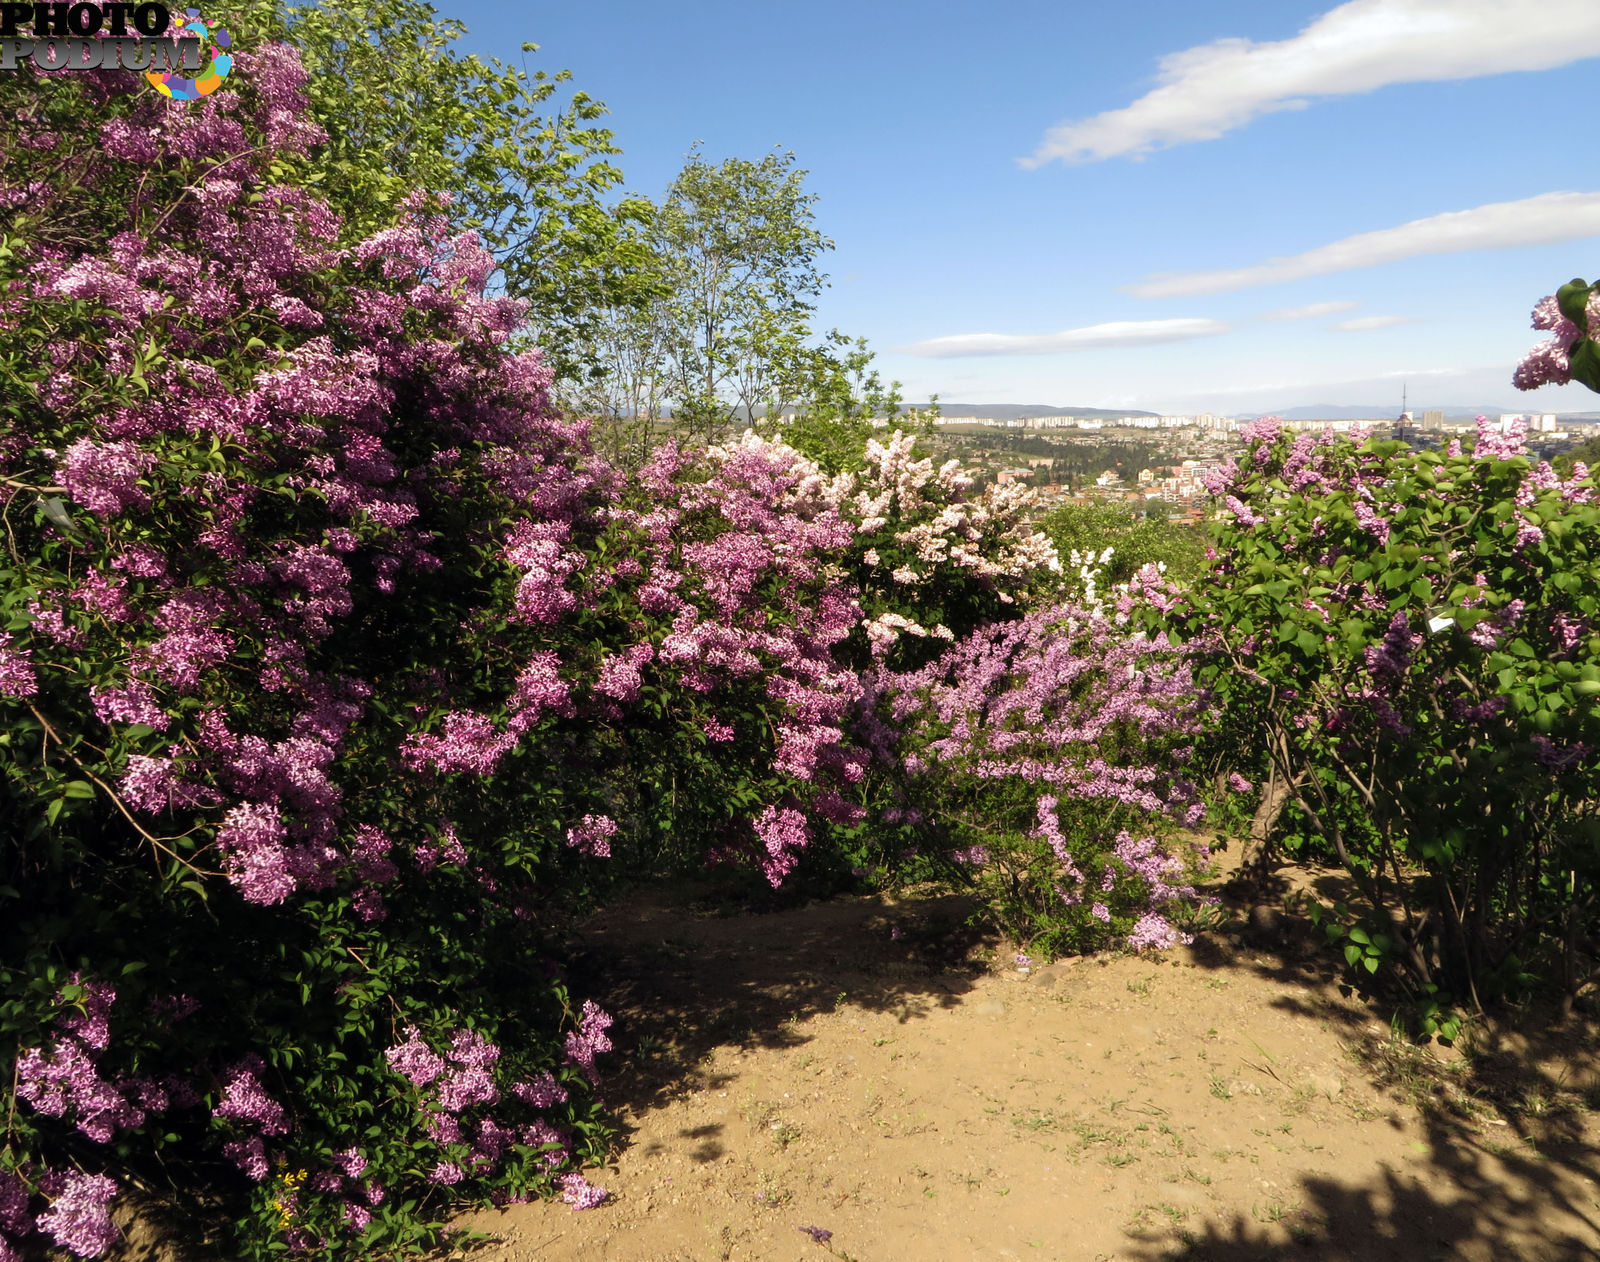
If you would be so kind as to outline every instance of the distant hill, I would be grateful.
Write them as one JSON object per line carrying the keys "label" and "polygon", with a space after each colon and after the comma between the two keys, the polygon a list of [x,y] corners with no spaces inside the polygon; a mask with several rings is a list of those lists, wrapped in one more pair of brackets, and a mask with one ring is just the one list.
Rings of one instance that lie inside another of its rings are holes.
{"label": "distant hill", "polygon": [[[1161,414],[1130,409],[1115,410],[1075,407],[1056,407],[1038,404],[974,403],[949,403],[941,401],[939,405],[941,415],[948,418],[983,417],[1004,420],[1032,417],[1058,416],[1091,419],[1113,419],[1126,416],[1143,417],[1157,416]],[[903,410],[926,405],[902,404]]]}

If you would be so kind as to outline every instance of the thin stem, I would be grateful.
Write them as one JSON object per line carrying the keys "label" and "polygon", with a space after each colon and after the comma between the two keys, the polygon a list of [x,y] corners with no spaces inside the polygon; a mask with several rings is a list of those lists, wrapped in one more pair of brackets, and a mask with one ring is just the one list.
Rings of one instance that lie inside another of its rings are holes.
{"label": "thin stem", "polygon": [[76,756],[42,713],[30,702],[26,702],[30,710],[43,726],[47,737],[53,736],[60,747],[83,774],[88,779],[101,789],[135,830],[157,850],[198,876],[215,876],[219,873],[204,871],[163,843],[181,840],[187,833],[172,837],[158,838],[147,831],[133,815],[122,798],[113,789],[97,776]]}

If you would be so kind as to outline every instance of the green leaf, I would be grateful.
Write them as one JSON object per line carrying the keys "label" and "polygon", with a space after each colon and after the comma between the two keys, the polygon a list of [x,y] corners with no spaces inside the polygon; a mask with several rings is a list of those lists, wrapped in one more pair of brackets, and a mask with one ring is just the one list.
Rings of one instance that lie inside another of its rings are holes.
{"label": "green leaf", "polygon": [[1590,333],[1600,332],[1596,330],[1588,330],[1586,310],[1590,287],[1589,283],[1580,278],[1575,278],[1558,289],[1556,295],[1557,304],[1562,314],[1582,331]]}

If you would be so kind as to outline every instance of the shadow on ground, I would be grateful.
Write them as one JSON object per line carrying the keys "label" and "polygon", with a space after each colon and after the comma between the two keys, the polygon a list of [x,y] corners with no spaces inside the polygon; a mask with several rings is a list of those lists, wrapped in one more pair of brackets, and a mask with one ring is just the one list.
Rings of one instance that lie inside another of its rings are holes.
{"label": "shadow on ground", "polygon": [[[1414,1158],[1355,1181],[1312,1172],[1233,1217],[1214,1218],[1180,1234],[1133,1235],[1117,1256],[1148,1262],[1402,1262],[1569,1262],[1597,1257],[1592,1243],[1600,1237],[1600,1145],[1589,1117],[1600,1108],[1600,1045],[1592,1012],[1563,1023],[1535,1013],[1520,1013],[1505,1028],[1481,1027],[1469,1052],[1418,1048],[1389,1036],[1386,1010],[1338,1002],[1339,962],[1293,910],[1262,914],[1262,899],[1295,891],[1254,889],[1224,908],[1223,922],[1173,961],[1220,972],[1249,972],[1279,988],[1273,1007],[1326,1024],[1348,1046],[1360,1073],[1395,1102],[1394,1111],[1361,1114],[1375,1126],[1394,1125],[1415,1109]],[[733,1079],[708,1067],[714,1048],[789,1049],[806,1044],[805,1019],[845,1003],[910,1024],[961,1002],[987,968],[981,948],[998,946],[967,927],[969,905],[959,897],[889,900],[847,897],[784,911],[727,915],[676,890],[632,900],[585,921],[570,970],[575,995],[596,997],[618,1018],[614,1032],[624,1069],[606,1082],[609,1101],[636,1117],[693,1091],[726,1088]],[[692,1160],[710,1167],[730,1151],[720,1122],[679,1132]]]}
{"label": "shadow on ground", "polygon": [[[971,958],[989,939],[968,925],[971,903],[960,895],[887,900],[874,897],[838,898],[791,910],[732,913],[677,891],[639,897],[600,912],[585,924],[568,969],[575,996],[595,996],[617,1018],[612,1037],[627,1069],[607,1081],[607,1100],[639,1112],[685,1091],[727,1085],[702,1071],[699,1064],[715,1046],[789,1048],[808,1041],[800,1026],[808,1018],[846,1003],[913,1023],[936,1009],[955,1006],[985,968]],[[694,1136],[709,1162],[721,1154],[716,1135]]]}
{"label": "shadow on ground", "polygon": [[[1388,1171],[1366,1184],[1343,1184],[1326,1178],[1308,1177],[1299,1187],[1299,1203],[1286,1211],[1277,1204],[1185,1236],[1176,1245],[1169,1239],[1139,1242],[1136,1257],[1165,1262],[1287,1262],[1291,1259],[1316,1259],[1320,1262],[1574,1262],[1596,1258],[1591,1244],[1575,1230],[1578,1222],[1587,1223],[1591,1243],[1599,1227],[1594,1189],[1581,1172],[1593,1169],[1594,1149],[1558,1156],[1541,1147],[1518,1152],[1470,1137],[1458,1126],[1428,1126],[1432,1157],[1420,1178]],[[1578,1178],[1557,1178],[1555,1166]],[[1530,1227],[1543,1238],[1530,1241]]]}
{"label": "shadow on ground", "polygon": [[[1247,886],[1226,888],[1223,926],[1185,950],[1186,962],[1212,970],[1246,970],[1285,986],[1274,1007],[1335,1026],[1371,1083],[1416,1112],[1425,1136],[1426,1159],[1404,1173],[1388,1169],[1365,1184],[1308,1176],[1292,1208],[1276,1202],[1200,1231],[1137,1240],[1136,1257],[1167,1262],[1402,1262],[1574,1262],[1600,1259],[1592,1242],[1600,1236],[1600,1144],[1589,1116],[1600,1109],[1600,1035],[1593,998],[1576,1016],[1562,1017],[1553,1007],[1520,1011],[1477,1024],[1462,1047],[1415,1045],[1391,1034],[1382,1002],[1359,1009],[1329,1001],[1340,976],[1339,961],[1295,903],[1298,890],[1309,890],[1325,902],[1350,898],[1347,879],[1337,872],[1268,873]],[[1539,1243],[1529,1243],[1529,1224],[1542,1224]]]}

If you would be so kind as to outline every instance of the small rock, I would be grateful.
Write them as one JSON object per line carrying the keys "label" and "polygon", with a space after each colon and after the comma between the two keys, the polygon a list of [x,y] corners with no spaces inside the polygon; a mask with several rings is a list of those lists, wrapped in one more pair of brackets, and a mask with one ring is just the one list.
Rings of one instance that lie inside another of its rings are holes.
{"label": "small rock", "polygon": [[1309,1084],[1320,1094],[1331,1100],[1337,1099],[1342,1092],[1344,1085],[1343,1081],[1337,1074],[1323,1074],[1313,1073],[1308,1078]]}
{"label": "small rock", "polygon": [[1280,910],[1264,904],[1259,904],[1250,908],[1246,918],[1245,935],[1249,940],[1257,944],[1269,944],[1281,941],[1284,933],[1284,916]]}
{"label": "small rock", "polygon": [[1002,1015],[1006,1010],[1005,1004],[1000,999],[986,999],[975,1005],[975,1012],[984,1015]]}
{"label": "small rock", "polygon": [[1030,980],[1032,985],[1050,988],[1061,984],[1068,978],[1069,968],[1065,965],[1057,963],[1038,968],[1034,971]]}

